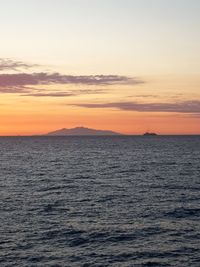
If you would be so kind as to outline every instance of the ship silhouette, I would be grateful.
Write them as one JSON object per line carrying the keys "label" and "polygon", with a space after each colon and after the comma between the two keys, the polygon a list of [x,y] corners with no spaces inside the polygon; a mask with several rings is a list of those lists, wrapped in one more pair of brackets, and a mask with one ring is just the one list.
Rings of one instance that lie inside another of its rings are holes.
{"label": "ship silhouette", "polygon": [[156,136],[157,134],[153,132],[146,132],[142,135],[145,136]]}

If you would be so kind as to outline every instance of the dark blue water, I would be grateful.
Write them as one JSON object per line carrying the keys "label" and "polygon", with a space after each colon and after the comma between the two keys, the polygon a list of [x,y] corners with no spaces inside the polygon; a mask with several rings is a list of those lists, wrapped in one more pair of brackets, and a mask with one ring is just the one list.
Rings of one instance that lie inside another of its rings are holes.
{"label": "dark blue water", "polygon": [[155,137],[12,137],[0,137],[0,267],[15,266],[25,267],[34,266],[70,266],[94,267],[107,266],[161,266],[200,267],[200,136],[171,137],[157,136]]}

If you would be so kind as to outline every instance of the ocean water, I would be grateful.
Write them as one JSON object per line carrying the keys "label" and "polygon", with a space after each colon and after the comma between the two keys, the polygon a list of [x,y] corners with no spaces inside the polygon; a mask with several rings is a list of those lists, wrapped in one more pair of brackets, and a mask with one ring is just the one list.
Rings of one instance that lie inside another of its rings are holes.
{"label": "ocean water", "polygon": [[165,136],[145,137],[118,136],[114,137],[0,137],[0,267],[10,266],[31,267],[35,266],[104,267],[108,266],[123,267],[163,266],[194,267],[200,267],[200,136]]}

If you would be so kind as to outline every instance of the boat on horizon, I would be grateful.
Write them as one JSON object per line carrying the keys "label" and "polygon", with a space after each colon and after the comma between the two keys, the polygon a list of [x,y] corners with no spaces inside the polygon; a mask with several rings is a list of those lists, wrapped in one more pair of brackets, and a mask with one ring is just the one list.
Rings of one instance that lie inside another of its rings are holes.
{"label": "boat on horizon", "polygon": [[157,136],[157,134],[153,132],[146,132],[142,135],[145,136]]}

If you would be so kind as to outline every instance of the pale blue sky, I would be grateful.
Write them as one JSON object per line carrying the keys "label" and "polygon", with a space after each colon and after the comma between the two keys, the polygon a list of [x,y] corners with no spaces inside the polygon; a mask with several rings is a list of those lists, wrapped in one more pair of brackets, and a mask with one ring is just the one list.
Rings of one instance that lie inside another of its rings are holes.
{"label": "pale blue sky", "polygon": [[199,73],[200,65],[199,51],[200,47],[200,0],[194,0],[81,0],[0,0],[1,41],[0,45],[1,51],[1,57],[8,57],[50,65],[54,65],[73,73],[119,73],[130,74],[135,73],[139,75],[175,73],[173,74]]}

